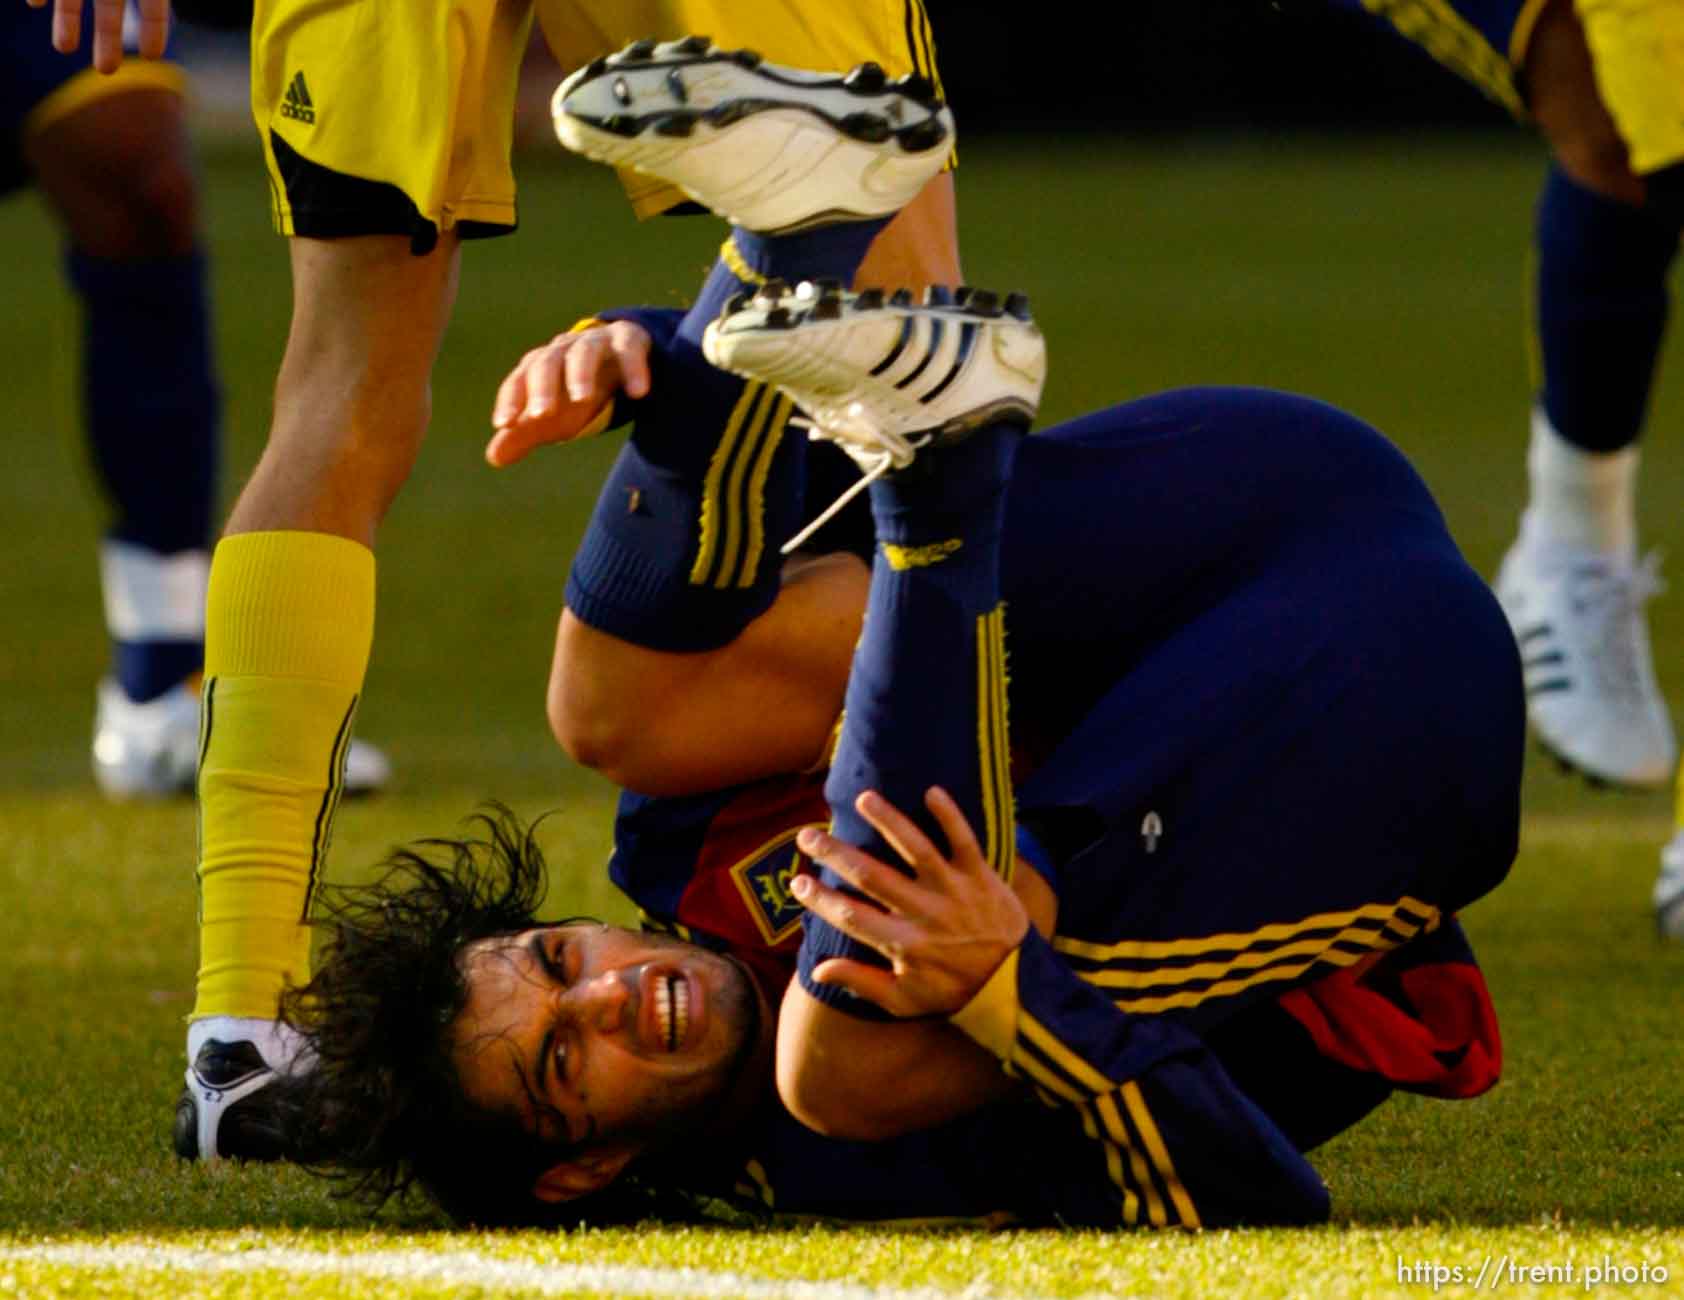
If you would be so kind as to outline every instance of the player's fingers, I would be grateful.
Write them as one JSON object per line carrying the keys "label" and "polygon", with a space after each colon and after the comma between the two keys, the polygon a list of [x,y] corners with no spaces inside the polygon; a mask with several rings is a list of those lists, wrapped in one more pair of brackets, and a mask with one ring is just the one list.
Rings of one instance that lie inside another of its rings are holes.
{"label": "player's fingers", "polygon": [[881,968],[846,958],[831,958],[820,963],[811,971],[815,983],[839,986],[895,1015],[907,1015],[908,1008],[893,974]]}
{"label": "player's fingers", "polygon": [[610,335],[618,365],[621,387],[631,398],[642,398],[648,394],[651,384],[649,357],[651,342],[649,336],[641,327],[623,321],[614,323],[610,328]]}
{"label": "player's fingers", "polygon": [[847,936],[872,948],[893,960],[903,958],[905,951],[904,923],[870,902],[831,888],[809,875],[797,875],[791,884],[798,900],[811,911]]}
{"label": "player's fingers", "polygon": [[856,799],[855,808],[888,842],[902,860],[919,873],[937,868],[943,863],[942,854],[912,821],[878,792],[863,791]]}
{"label": "player's fingers", "polygon": [[142,57],[155,59],[163,56],[168,39],[171,17],[170,0],[137,0],[138,17],[137,48]]}
{"label": "player's fingers", "polygon": [[501,429],[511,425],[525,408],[526,400],[526,375],[535,353],[528,352],[500,383],[494,402],[490,420],[494,428]]}
{"label": "player's fingers", "polygon": [[[917,886],[903,872],[876,859],[817,827],[803,828],[798,838],[798,847],[812,859],[832,869],[845,881],[891,911],[905,914],[917,911]],[[805,882],[810,888],[823,888],[812,877],[798,876],[795,883]]]}
{"label": "player's fingers", "polygon": [[113,73],[121,64],[123,57],[123,26],[125,0],[94,0],[92,63],[100,73]]}
{"label": "player's fingers", "polygon": [[618,370],[609,333],[600,329],[573,336],[564,359],[564,376],[567,399],[577,403],[585,403],[600,399],[605,393],[611,393],[618,377]]}
{"label": "player's fingers", "polygon": [[925,793],[925,803],[949,843],[949,865],[961,872],[979,870],[987,865],[974,831],[959,805],[942,787],[932,786]]}
{"label": "player's fingers", "polygon": [[52,25],[52,45],[59,53],[72,53],[80,46],[82,19],[82,0],[55,0]]}

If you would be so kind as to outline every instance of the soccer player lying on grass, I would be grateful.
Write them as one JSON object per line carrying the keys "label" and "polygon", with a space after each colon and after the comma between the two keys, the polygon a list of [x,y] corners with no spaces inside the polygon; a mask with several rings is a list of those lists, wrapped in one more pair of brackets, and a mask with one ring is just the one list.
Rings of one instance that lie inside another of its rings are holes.
{"label": "soccer player lying on grass", "polygon": [[[500,398],[497,462],[576,430],[617,385],[635,429],[605,487],[569,582],[551,708],[564,741],[583,731],[628,788],[618,817],[613,877],[673,939],[535,919],[543,869],[519,829],[503,821],[435,866],[405,854],[400,875],[345,907],[319,974],[290,1004],[316,1053],[300,1111],[340,1135],[326,1160],[377,1195],[416,1180],[457,1217],[479,1222],[607,1216],[628,1187],[739,1196],[781,1212],[872,1218],[949,1215],[1098,1224],[1303,1223],[1326,1215],[1326,1191],[1302,1153],[1369,1112],[1396,1086],[1453,1098],[1489,1088],[1501,1061],[1491,1004],[1453,914],[1501,880],[1516,847],[1523,711],[1515,649],[1494,599],[1458,555],[1425,488],[1395,449],[1352,417],[1310,400],[1251,390],[1197,389],[1118,406],[1024,440],[1042,378],[1041,340],[1018,301],[936,295],[926,305],[770,284],[707,331],[708,357],[752,378],[723,437],[700,438],[716,378],[676,313],[630,310],[528,355]],[[868,490],[877,543],[871,572],[844,556],[781,574],[776,552],[802,513],[807,439],[781,435],[794,398],[817,429],[884,472]],[[813,764],[843,697],[832,658],[859,634],[828,777]],[[745,679],[767,685],[720,728],[711,691]],[[578,683],[629,724],[586,726]],[[616,748],[620,726],[664,733],[640,755]]]}

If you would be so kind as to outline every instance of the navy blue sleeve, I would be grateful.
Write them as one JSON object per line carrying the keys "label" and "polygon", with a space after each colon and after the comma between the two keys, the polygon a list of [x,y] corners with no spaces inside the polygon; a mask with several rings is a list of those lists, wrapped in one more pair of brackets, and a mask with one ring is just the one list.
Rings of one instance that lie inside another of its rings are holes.
{"label": "navy blue sleeve", "polygon": [[1002,1060],[1007,1072],[1025,1080],[1046,1105],[1071,1113],[1070,1140],[1095,1143],[1091,1161],[1047,1160],[1044,1186],[1024,1189],[1027,1198],[1066,1221],[1194,1228],[1240,1224],[1320,1222],[1328,1216],[1329,1197],[1320,1177],[1273,1122],[1235,1084],[1200,1037],[1170,1019],[1123,1012],[1098,987],[1080,979],[1053,947],[1033,931],[970,1004],[953,1017],[954,1023]]}

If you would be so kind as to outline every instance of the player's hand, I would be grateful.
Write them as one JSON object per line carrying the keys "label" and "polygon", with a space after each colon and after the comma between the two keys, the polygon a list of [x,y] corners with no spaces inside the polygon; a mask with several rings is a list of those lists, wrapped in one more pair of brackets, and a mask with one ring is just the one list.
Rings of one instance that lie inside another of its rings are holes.
{"label": "player's hand", "polygon": [[[125,0],[93,0],[92,63],[100,73],[111,73],[120,66],[124,58],[123,31]],[[167,42],[171,17],[170,0],[135,0],[138,19],[137,52],[144,58],[154,59],[162,56]],[[53,7],[52,44],[61,53],[71,53],[79,48],[83,35],[83,0],[51,0]],[[33,7],[42,8],[50,0],[26,0]]]}
{"label": "player's hand", "polygon": [[499,468],[516,463],[538,446],[577,438],[621,390],[634,399],[647,395],[650,385],[649,354],[652,340],[642,327],[624,320],[556,336],[549,343],[526,354],[500,385],[492,413],[493,435],[485,450],[487,462]]}
{"label": "player's hand", "polygon": [[876,903],[853,899],[808,875],[797,876],[792,885],[802,904],[848,936],[873,948],[891,962],[889,971],[845,957],[825,960],[812,972],[816,982],[839,985],[898,1016],[950,1014],[964,1007],[1023,938],[1029,927],[1028,913],[1012,888],[990,868],[961,810],[945,791],[932,787],[924,801],[953,850],[945,857],[913,823],[874,791],[860,794],[855,807],[915,872],[914,878],[814,827],[804,830],[797,841],[802,851],[829,868]]}

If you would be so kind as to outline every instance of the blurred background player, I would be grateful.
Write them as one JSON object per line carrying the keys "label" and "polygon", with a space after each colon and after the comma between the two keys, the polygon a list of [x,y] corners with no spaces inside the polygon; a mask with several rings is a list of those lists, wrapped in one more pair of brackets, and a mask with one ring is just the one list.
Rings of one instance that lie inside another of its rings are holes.
{"label": "blurred background player", "polygon": [[[1496,583],[1526,663],[1529,716],[1543,746],[1596,783],[1643,787],[1662,786],[1673,772],[1677,750],[1668,710],[1654,675],[1644,604],[1659,588],[1656,557],[1639,560],[1636,508],[1640,439],[1669,310],[1668,278],[1684,228],[1684,6],[1673,0],[1508,0],[1423,6],[1384,0],[1336,0],[1387,20],[1441,61],[1540,130],[1554,155],[1536,207],[1534,317],[1537,380],[1527,464],[1530,497]],[[1680,780],[1678,833],[1665,851],[1653,898],[1662,927],[1684,938],[1684,785]]]}
{"label": "blurred background player", "polygon": [[204,255],[199,231],[198,194],[183,121],[184,72],[173,62],[131,63],[110,79],[93,74],[87,53],[59,54],[48,45],[49,14],[12,5],[7,11],[0,98],[6,131],[0,187],[35,185],[64,235],[66,276],[81,305],[83,362],[80,401],[94,468],[111,505],[111,521],[99,548],[105,612],[113,649],[110,675],[99,684],[92,767],[101,790],[116,797],[159,796],[191,790],[196,762],[199,710],[196,679],[203,662],[205,590],[219,454],[219,395],[214,371]]}
{"label": "blurred background player", "polygon": [[[308,917],[345,781],[345,754],[369,659],[375,602],[374,542],[378,526],[415,462],[430,413],[430,371],[455,298],[462,240],[509,232],[517,224],[510,153],[514,88],[535,17],[562,68],[578,68],[634,39],[704,31],[798,67],[846,69],[869,59],[885,71],[839,91],[789,84],[747,60],[712,59],[708,67],[759,81],[762,102],[809,95],[880,126],[878,160],[913,153],[932,164],[912,191],[865,195],[872,217],[903,211],[866,263],[881,281],[958,280],[951,182],[931,175],[947,160],[949,128],[936,96],[929,25],[917,0],[885,6],[793,4],[743,7],[703,0],[674,3],[453,3],[420,16],[409,10],[372,34],[366,5],[264,0],[252,16],[252,103],[272,181],[277,229],[289,236],[295,303],[267,447],[233,509],[210,566],[200,773],[201,959],[174,1142],[184,1157],[270,1153],[242,1146],[240,1124],[222,1125],[293,1056],[294,1042],[274,1021],[280,991],[308,975]],[[643,176],[627,184],[636,212],[647,216],[684,202],[683,193]],[[799,128],[771,150],[774,182],[789,183]],[[80,41],[72,0],[54,0],[60,47]],[[687,43],[675,58],[707,61],[707,40]],[[92,44],[116,62],[98,10]],[[630,47],[624,62],[649,64],[655,43]],[[153,44],[168,5],[148,0]],[[457,85],[454,97],[413,93],[416,86]],[[719,290],[743,283],[727,268]],[[753,254],[734,266],[752,278]],[[890,77],[919,79],[885,90]]]}
{"label": "blurred background player", "polygon": [[[61,55],[48,46],[48,13],[15,7],[6,10],[5,74],[0,84],[7,138],[0,166],[0,188],[35,185],[64,234],[66,275],[82,309],[81,409],[95,471],[111,505],[112,519],[99,548],[105,616],[113,647],[111,674],[99,683],[92,755],[95,781],[112,798],[159,797],[190,792],[197,758],[209,548],[219,469],[220,399],[215,374],[205,255],[199,225],[199,197],[184,119],[185,74],[174,60],[128,63],[110,78],[94,74],[87,51]],[[377,751],[359,744],[352,761],[351,788],[370,790],[385,780],[385,761]],[[134,35],[134,11],[127,8],[127,35]]]}

